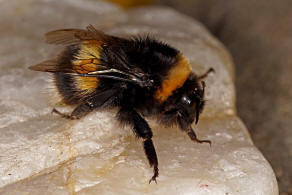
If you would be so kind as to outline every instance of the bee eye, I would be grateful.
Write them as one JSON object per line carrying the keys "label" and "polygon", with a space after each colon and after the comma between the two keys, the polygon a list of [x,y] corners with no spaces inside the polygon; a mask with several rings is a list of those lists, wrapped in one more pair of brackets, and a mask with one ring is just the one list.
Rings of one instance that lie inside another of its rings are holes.
{"label": "bee eye", "polygon": [[192,92],[192,94],[196,95],[198,92],[198,88],[195,88]]}
{"label": "bee eye", "polygon": [[183,96],[181,100],[182,100],[182,102],[189,105],[190,103],[191,105],[191,101],[187,96]]}

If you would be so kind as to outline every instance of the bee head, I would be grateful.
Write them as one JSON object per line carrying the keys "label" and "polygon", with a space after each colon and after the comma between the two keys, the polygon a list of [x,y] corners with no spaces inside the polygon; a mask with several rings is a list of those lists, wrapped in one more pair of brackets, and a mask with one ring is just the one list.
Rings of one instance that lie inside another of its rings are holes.
{"label": "bee head", "polygon": [[[170,99],[168,103],[164,118],[168,117],[169,120],[173,123],[177,123],[181,129],[185,130],[189,128],[193,122],[198,123],[200,114],[202,113],[205,103],[204,97],[205,87],[205,82],[203,81],[199,82],[197,77],[192,73],[185,82],[183,86],[179,89],[177,91]],[[170,121],[164,121],[169,123]]]}
{"label": "bee head", "polygon": [[197,124],[199,120],[199,117],[203,110],[205,103],[204,97],[205,85],[204,81],[200,82],[201,86],[196,80],[196,86],[194,88],[186,90],[181,96],[178,103],[177,104],[177,121],[180,128],[185,129],[193,123],[194,120],[196,124]]}

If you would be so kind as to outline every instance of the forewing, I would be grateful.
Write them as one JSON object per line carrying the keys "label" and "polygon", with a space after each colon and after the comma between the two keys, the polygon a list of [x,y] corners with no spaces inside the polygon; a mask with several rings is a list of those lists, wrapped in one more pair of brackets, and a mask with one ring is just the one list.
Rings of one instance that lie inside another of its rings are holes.
{"label": "forewing", "polygon": [[[120,55],[124,39],[108,35],[96,29],[91,24],[85,30],[79,29],[64,29],[53,31],[46,33],[46,41],[50,44],[58,44],[69,45],[65,51],[55,60],[48,60],[28,68],[32,70],[46,72],[59,72],[71,74],[75,76],[86,77],[101,77],[116,80],[130,82],[141,86],[142,87],[150,87],[154,82],[148,78],[146,74],[140,71],[131,69],[123,55]],[[100,60],[100,54],[106,47],[107,54],[115,59],[109,62],[105,61],[101,63]],[[79,48],[78,52],[73,54],[69,52],[71,51],[69,47],[77,45]],[[66,53],[70,53],[69,57]]]}
{"label": "forewing", "polygon": [[87,41],[92,40],[101,41],[106,43],[111,41],[116,38],[115,37],[108,35],[107,35],[101,31],[96,29],[91,25],[87,26],[86,30],[78,29],[62,29],[53,31],[46,33],[46,42],[50,44],[62,44],[67,45],[79,43],[83,41]]}
{"label": "forewing", "polygon": [[73,63],[71,67],[65,66],[59,65],[61,64],[57,61],[59,60],[51,60],[45,61],[35,65],[29,67],[30,70],[45,72],[49,72],[54,73],[58,72],[65,73],[84,74],[87,74],[95,71],[99,69],[104,69],[104,67],[96,63],[94,59],[89,59],[87,60],[75,60]]}
{"label": "forewing", "polygon": [[57,70],[56,62],[57,63],[55,60],[48,60],[46,61],[45,61],[35,65],[29,67],[30,70],[38,71],[47,72],[56,72]]}

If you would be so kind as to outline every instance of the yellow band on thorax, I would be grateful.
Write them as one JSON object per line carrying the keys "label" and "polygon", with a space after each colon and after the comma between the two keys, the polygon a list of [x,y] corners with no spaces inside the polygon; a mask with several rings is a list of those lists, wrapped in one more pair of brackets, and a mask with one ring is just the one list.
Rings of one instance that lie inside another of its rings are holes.
{"label": "yellow band on thorax", "polygon": [[154,97],[161,102],[165,101],[173,92],[175,90],[181,87],[184,83],[191,72],[191,67],[189,62],[180,52],[177,57],[177,62],[169,71],[167,75],[165,80],[161,83],[161,88],[156,91]]}

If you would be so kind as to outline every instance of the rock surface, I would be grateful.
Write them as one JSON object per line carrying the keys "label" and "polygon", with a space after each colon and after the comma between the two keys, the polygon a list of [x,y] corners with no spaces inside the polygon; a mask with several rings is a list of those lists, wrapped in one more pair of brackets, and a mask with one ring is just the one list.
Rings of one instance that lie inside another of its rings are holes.
{"label": "rock surface", "polygon": [[[222,45],[211,36],[199,23],[170,9],[159,7],[142,8],[125,12],[107,3],[88,1],[66,0],[61,2],[57,1],[35,0],[24,1],[10,0],[1,3],[0,11],[1,15],[0,20],[3,29],[0,33],[0,53],[1,57],[0,68],[0,181],[0,194],[197,194],[277,194],[277,186],[274,174],[268,163],[252,143],[246,128],[235,114],[232,61]],[[44,44],[42,35],[47,31],[60,28],[84,28],[89,23],[112,34],[127,36],[137,34],[149,33],[179,49],[188,57],[196,73],[201,74],[211,66],[216,70],[216,74],[212,74],[206,79],[208,104],[195,131],[200,137],[212,140],[212,146],[195,144],[176,128],[166,129],[158,126],[154,121],[150,121],[160,164],[160,174],[157,185],[148,183],[148,179],[152,176],[152,171],[149,167],[139,140],[136,140],[129,129],[120,127],[114,118],[115,110],[95,112],[78,121],[67,121],[51,114],[51,108],[46,91],[46,82],[49,76],[44,73],[32,72],[26,69],[30,65],[55,55],[59,49]]]}

